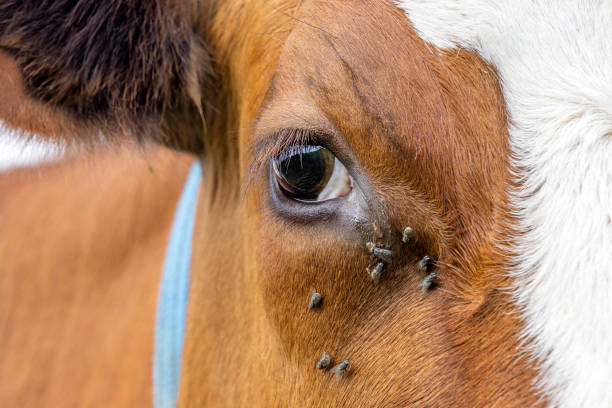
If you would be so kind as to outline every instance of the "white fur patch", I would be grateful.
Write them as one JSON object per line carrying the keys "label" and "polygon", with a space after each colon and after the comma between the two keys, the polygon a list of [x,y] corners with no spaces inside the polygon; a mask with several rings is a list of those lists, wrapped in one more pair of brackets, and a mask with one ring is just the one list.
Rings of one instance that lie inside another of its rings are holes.
{"label": "white fur patch", "polygon": [[61,146],[56,145],[31,137],[24,138],[24,136],[15,131],[9,129],[0,122],[0,171],[21,167],[34,166],[41,163],[55,161],[61,158],[65,154],[65,149]]}
{"label": "white fur patch", "polygon": [[512,192],[513,203],[520,217],[520,227],[526,232],[518,238],[518,269],[511,272],[516,282],[516,297],[526,323],[523,335],[532,341],[534,355],[542,365],[537,385],[550,397],[550,407],[612,407],[612,0],[403,0],[398,3],[423,39],[439,48],[462,48],[475,51],[498,70],[511,123],[510,134],[515,163],[522,179],[521,190]]}

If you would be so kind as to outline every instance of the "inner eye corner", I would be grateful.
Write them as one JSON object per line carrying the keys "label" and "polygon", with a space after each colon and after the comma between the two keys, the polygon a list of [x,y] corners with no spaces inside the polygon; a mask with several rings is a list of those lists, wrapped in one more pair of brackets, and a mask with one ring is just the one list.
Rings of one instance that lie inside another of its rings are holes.
{"label": "inner eye corner", "polygon": [[273,159],[271,165],[272,169],[271,173],[274,177],[277,185],[282,193],[288,198],[294,201],[309,203],[317,203],[334,199],[347,195],[352,189],[352,181],[347,169],[337,157],[328,148],[313,142],[306,142],[286,149]]}

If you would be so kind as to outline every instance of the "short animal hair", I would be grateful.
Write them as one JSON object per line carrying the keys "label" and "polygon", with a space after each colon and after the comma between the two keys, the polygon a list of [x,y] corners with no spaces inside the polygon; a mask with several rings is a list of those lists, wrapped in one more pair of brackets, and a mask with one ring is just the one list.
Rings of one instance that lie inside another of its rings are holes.
{"label": "short animal hair", "polygon": [[141,138],[146,135],[183,149],[196,151],[202,148],[202,140],[179,140],[169,132],[164,132],[165,117],[176,117],[179,112],[202,112],[203,84],[211,71],[209,58],[202,40],[198,6],[196,2],[167,0],[5,0],[0,3],[0,49],[12,57],[20,70],[26,94],[48,106],[60,109],[90,129],[126,132]]}

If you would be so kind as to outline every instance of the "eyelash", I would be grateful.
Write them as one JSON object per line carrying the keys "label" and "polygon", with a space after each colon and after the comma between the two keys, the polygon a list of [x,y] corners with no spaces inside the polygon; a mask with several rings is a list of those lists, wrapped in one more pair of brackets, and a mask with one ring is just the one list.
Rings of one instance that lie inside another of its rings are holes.
{"label": "eyelash", "polygon": [[320,133],[302,129],[284,129],[283,131],[276,134],[276,138],[281,141],[275,145],[273,150],[270,152],[268,161],[273,159],[280,158],[284,153],[291,152],[300,153],[300,148],[307,145],[319,145],[326,148],[331,151],[327,146]]}

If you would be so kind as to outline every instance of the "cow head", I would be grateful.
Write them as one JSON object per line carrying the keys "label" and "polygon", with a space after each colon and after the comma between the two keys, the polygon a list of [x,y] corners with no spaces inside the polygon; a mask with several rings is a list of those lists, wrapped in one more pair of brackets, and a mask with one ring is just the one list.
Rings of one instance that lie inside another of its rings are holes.
{"label": "cow head", "polygon": [[[555,120],[529,110],[533,95],[520,81],[530,76],[525,67],[539,55],[508,63],[502,28],[513,29],[507,11],[471,1],[466,6],[469,13],[447,1],[402,1],[399,7],[389,1],[297,1],[115,2],[8,2],[0,8],[0,42],[5,70],[2,86],[11,97],[0,102],[2,117],[11,125],[53,136],[110,140],[127,135],[150,139],[198,154],[204,166],[203,194],[194,255],[180,393],[182,405],[229,406],[537,406],[572,376],[534,387],[538,373],[557,370],[542,354],[560,352],[541,340],[529,301],[538,288],[515,271],[527,274],[551,261],[551,252],[527,261],[525,244],[534,245],[551,215],[536,212],[528,199],[545,200],[543,182],[530,183],[516,175],[558,175],[538,172],[543,154],[531,161],[519,155],[532,145],[519,143],[523,131],[535,137]],[[528,51],[529,34],[519,33],[516,46]],[[326,368],[316,369],[323,351],[331,358]],[[509,136],[509,110],[516,132]],[[526,24],[538,27],[537,17],[530,16]],[[309,305],[314,291],[321,296]]]}

